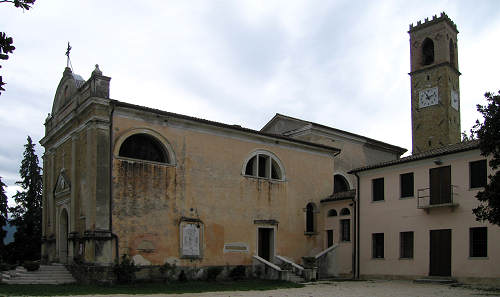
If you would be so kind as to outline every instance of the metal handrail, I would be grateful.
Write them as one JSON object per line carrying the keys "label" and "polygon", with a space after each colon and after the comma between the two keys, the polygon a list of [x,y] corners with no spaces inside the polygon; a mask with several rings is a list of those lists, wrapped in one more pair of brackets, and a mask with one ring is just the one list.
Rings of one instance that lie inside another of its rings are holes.
{"label": "metal handrail", "polygon": [[432,198],[430,192],[430,187],[427,188],[417,189],[417,208],[422,209],[433,207],[452,205],[454,205],[454,197],[458,195],[454,189],[459,187],[455,185],[450,185],[450,196],[448,200],[447,198],[448,201],[441,203],[432,204],[431,202]]}

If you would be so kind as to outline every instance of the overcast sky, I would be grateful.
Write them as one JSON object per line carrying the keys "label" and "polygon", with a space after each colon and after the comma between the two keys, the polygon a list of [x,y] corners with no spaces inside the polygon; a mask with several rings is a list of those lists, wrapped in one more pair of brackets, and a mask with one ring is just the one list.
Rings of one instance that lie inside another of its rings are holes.
{"label": "overcast sky", "polygon": [[484,102],[484,91],[499,91],[500,1],[486,1],[323,1],[268,0],[230,1],[89,1],[38,0],[32,9],[24,12],[8,4],[0,4],[0,30],[13,37],[16,49],[9,60],[0,62],[7,91],[0,96],[0,175],[7,186],[8,195],[13,196],[27,134],[36,142],[40,164],[43,150],[38,142],[44,135],[44,121],[51,109],[55,92],[66,65],[65,53],[68,40],[72,45],[71,59],[74,72],[88,80],[95,64],[99,64],[104,75],[111,77],[111,98],[118,100],[258,130],[277,113],[284,114],[359,134],[406,148],[411,152],[410,70],[408,25],[445,11],[458,27],[458,49],[461,97],[461,129],[468,131],[479,116],[474,105]]}

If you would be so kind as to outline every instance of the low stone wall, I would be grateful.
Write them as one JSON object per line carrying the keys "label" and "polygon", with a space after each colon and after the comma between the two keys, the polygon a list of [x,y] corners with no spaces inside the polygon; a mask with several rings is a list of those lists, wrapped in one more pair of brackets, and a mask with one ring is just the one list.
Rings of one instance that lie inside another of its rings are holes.
{"label": "low stone wall", "polygon": [[90,264],[72,264],[67,266],[68,269],[76,280],[80,283],[85,284],[106,283],[110,283],[114,282],[116,278],[113,272],[113,266],[106,266]]}
{"label": "low stone wall", "polygon": [[[166,266],[150,265],[148,266],[136,266],[135,281],[140,282],[165,282],[172,281],[195,280],[205,281],[246,279],[260,277],[253,270],[253,266],[212,266],[196,267]],[[74,264],[68,266],[68,269],[79,283],[87,284],[110,283],[115,283],[117,278],[113,270],[113,266],[104,266],[84,263],[80,264]]]}

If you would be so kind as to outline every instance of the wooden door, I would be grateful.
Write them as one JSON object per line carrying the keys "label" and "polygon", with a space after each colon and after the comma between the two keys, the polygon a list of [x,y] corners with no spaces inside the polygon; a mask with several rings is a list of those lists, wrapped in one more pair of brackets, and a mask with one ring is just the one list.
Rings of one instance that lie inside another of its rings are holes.
{"label": "wooden door", "polygon": [[435,168],[430,169],[429,173],[430,187],[430,203],[431,205],[447,203],[451,202],[451,166],[445,166],[441,167]]}
{"label": "wooden door", "polygon": [[430,230],[430,263],[429,276],[451,276],[451,254],[452,250],[451,245],[451,229],[445,229],[441,230]]}

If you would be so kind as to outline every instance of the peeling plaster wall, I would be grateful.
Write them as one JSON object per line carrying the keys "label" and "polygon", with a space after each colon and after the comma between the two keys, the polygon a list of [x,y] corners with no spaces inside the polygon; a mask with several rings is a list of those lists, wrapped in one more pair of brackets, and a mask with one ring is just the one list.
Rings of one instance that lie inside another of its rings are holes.
{"label": "peeling plaster wall", "polygon": [[[131,256],[140,255],[155,266],[174,261],[181,266],[203,265],[251,265],[252,255],[257,254],[257,227],[274,227],[255,224],[254,220],[276,220],[275,245],[277,254],[291,258],[301,264],[301,257],[315,254],[324,248],[324,227],[321,213],[316,213],[317,235],[305,236],[305,207],[308,202],[314,202],[319,209],[320,200],[330,195],[333,187],[333,179],[325,178],[333,175],[333,157],[325,152],[250,136],[228,129],[199,125],[174,119],[163,119],[145,112],[116,109],[113,121],[113,146],[131,129],[149,129],[158,133],[167,140],[176,156],[175,166],[117,157],[118,148],[114,146],[113,170],[113,207],[112,212],[113,230],[119,237],[120,254],[127,253]],[[286,181],[275,181],[243,176],[242,171],[246,158],[257,149],[270,151],[280,159],[285,170]],[[201,259],[180,259],[180,243],[179,222],[182,216],[201,220],[203,226]],[[250,249],[246,252],[224,252],[224,243],[245,243]],[[139,248],[145,241],[150,242],[154,248],[149,249]]]}

